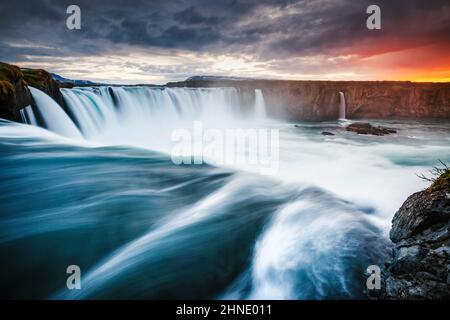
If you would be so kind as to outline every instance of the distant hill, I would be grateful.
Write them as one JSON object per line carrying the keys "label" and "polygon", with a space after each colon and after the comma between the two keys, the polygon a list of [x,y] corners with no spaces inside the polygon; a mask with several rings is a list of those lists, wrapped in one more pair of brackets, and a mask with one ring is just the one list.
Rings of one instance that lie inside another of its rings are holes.
{"label": "distant hill", "polygon": [[91,81],[85,80],[74,80],[65,78],[57,74],[53,73],[51,73],[52,78],[57,81],[65,83],[70,83],[76,85],[98,85],[100,84]]}

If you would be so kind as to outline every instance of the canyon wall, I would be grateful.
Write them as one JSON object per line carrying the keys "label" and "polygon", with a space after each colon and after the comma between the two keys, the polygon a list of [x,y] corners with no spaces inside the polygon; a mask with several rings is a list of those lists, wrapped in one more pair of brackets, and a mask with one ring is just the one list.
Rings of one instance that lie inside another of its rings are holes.
{"label": "canyon wall", "polygon": [[292,81],[270,80],[195,80],[166,84],[172,87],[184,86],[189,87],[237,87],[244,100],[251,100],[255,89],[261,89],[264,95],[268,111],[272,116],[279,117],[294,121],[303,120],[312,121],[333,120],[338,118],[340,97],[339,92],[344,92],[347,109],[347,118],[352,119],[418,119],[427,118],[450,119],[450,83],[422,83],[387,81]]}

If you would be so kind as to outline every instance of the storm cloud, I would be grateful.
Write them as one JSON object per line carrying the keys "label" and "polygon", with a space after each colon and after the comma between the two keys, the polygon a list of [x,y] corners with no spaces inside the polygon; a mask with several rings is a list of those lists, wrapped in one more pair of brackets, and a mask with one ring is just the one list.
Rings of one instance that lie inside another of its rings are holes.
{"label": "storm cloud", "polygon": [[[437,50],[449,49],[446,40],[450,38],[450,6],[447,1],[400,0],[396,1],[306,0],[290,1],[250,0],[246,1],[232,0],[178,0],[172,1],[80,0],[72,1],[50,0],[31,1],[25,0],[3,0],[0,4],[0,60],[13,63],[52,66],[56,70],[64,70],[64,66],[78,59],[86,61],[88,57],[105,57],[105,63],[124,63],[119,57],[132,56],[141,58],[141,63],[135,59],[129,59],[128,63],[144,72],[153,72],[162,79],[170,80],[197,72],[221,73],[220,68],[208,70],[208,59],[230,57],[236,57],[236,61],[222,71],[240,75],[244,72],[255,72],[257,76],[265,76],[264,69],[268,70],[267,76],[276,75],[277,69],[281,75],[296,76],[323,75],[323,68],[342,73],[342,68],[364,70],[362,60],[386,54],[429,46],[438,46]],[[366,7],[371,4],[379,4],[382,14],[382,29],[374,31],[366,29]],[[68,30],[66,26],[66,8],[72,3],[80,6],[82,15],[81,30]],[[185,59],[186,63],[168,65],[162,58],[157,62],[152,62],[153,55]],[[289,68],[282,65],[291,60]],[[245,66],[246,62],[251,63],[247,71]]]}

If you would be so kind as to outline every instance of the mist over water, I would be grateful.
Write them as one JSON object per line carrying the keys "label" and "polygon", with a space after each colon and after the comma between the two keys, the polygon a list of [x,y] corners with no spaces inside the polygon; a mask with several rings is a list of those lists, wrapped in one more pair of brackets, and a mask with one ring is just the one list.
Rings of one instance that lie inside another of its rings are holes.
{"label": "mist over water", "polygon": [[[128,87],[62,89],[68,110],[63,109],[42,92],[32,89],[40,117],[31,109],[26,110],[27,119],[36,119],[29,125],[0,121],[0,213],[1,296],[21,298],[185,298],[295,299],[364,298],[366,267],[375,264],[383,267],[390,253],[387,234],[392,216],[406,198],[427,185],[415,175],[425,173],[440,160],[450,162],[450,125],[438,122],[386,121],[378,123],[397,129],[398,134],[381,137],[357,135],[342,129],[348,121],[294,124],[268,118],[262,90],[256,90],[254,103],[245,106],[239,99],[239,92],[232,88],[205,89]],[[274,128],[280,131],[279,171],[271,175],[261,175],[257,166],[174,165],[170,158],[173,142],[170,138],[174,129],[184,128],[191,130],[194,121],[201,121],[206,128]],[[65,269],[72,264],[80,265],[82,272],[82,290],[67,290]],[[333,132],[335,136],[322,136],[321,131]]]}

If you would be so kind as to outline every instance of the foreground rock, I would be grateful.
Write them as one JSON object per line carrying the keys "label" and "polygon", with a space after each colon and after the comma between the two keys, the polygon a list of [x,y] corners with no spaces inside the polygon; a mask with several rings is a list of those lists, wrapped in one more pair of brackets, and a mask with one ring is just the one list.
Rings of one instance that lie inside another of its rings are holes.
{"label": "foreground rock", "polygon": [[381,136],[393,133],[396,133],[396,131],[392,129],[380,126],[373,126],[369,123],[357,122],[347,126],[346,129],[348,131],[357,132],[355,133],[366,135],[372,135]]}
{"label": "foreground rock", "polygon": [[388,276],[386,280],[386,298],[391,299],[450,299],[450,239],[449,235],[450,229],[450,172],[448,168],[433,184],[430,188],[410,196],[396,213],[393,219],[390,237],[395,244],[393,260],[388,269]]}

